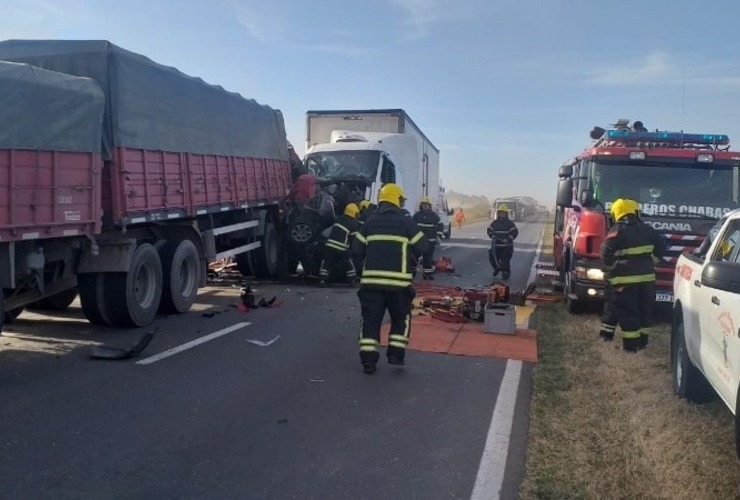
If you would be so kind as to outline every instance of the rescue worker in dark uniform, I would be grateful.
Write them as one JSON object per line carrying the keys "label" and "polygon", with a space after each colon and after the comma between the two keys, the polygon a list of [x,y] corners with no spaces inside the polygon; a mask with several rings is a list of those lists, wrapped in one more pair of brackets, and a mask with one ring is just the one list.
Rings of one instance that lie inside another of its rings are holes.
{"label": "rescue worker in dark uniform", "polygon": [[413,216],[413,219],[428,239],[429,244],[422,257],[423,273],[424,280],[434,280],[435,263],[434,259],[434,255],[437,239],[443,238],[444,229],[439,215],[432,210],[432,200],[428,197],[423,197],[420,204],[419,209]]}
{"label": "rescue worker in dark uniform", "polygon": [[653,228],[638,219],[636,213],[636,202],[629,200],[620,199],[615,201],[611,208],[615,224],[610,230],[601,248],[601,257],[605,268],[608,272],[608,281],[612,288],[611,298],[618,322],[623,334],[623,349],[628,352],[636,352],[646,347],[649,339],[648,328],[651,324],[653,307],[655,300],[655,265],[664,256],[665,248],[662,236]]}
{"label": "rescue worker in dark uniform", "polygon": [[357,220],[360,228],[361,228],[364,223],[375,210],[378,207],[367,200],[362,200],[359,205],[360,212]]}
{"label": "rescue worker in dark uniform", "polygon": [[487,234],[492,240],[491,248],[489,251],[489,261],[493,269],[493,276],[496,277],[500,271],[504,280],[509,279],[511,271],[510,268],[510,263],[514,250],[514,241],[518,235],[518,229],[514,223],[508,216],[508,209],[506,205],[502,205],[497,209],[496,218],[492,222],[487,229]]}
{"label": "rescue worker in dark uniform", "polygon": [[344,273],[347,279],[350,283],[354,283],[356,276],[356,272],[355,267],[350,255],[350,248],[359,228],[357,217],[359,213],[359,208],[355,203],[350,203],[345,207],[344,214],[335,222],[331,228],[328,240],[325,242],[324,254],[319,273],[320,282],[323,286],[327,284],[332,273],[336,266],[341,266]]}
{"label": "rescue worker in dark uniform", "polygon": [[415,293],[412,287],[413,272],[409,267],[408,255],[413,254],[417,259],[426,249],[428,241],[413,219],[402,212],[405,197],[402,188],[391,182],[380,189],[378,209],[365,223],[353,242],[353,252],[364,260],[364,268],[358,293],[361,306],[362,321],[360,336],[360,359],[365,373],[374,374],[379,357],[380,335],[381,325],[387,309],[391,322],[386,354],[388,362],[395,365],[405,365],[405,351],[409,341],[411,321],[411,306]]}
{"label": "rescue worker in dark uniform", "polygon": [[[618,319],[613,296],[613,286],[608,282],[609,273],[605,272],[604,276],[606,280],[603,308],[601,319],[601,327],[599,333],[599,338],[604,341],[612,341],[618,325]],[[623,200],[629,203],[634,203],[629,207],[634,210],[637,217],[639,220],[639,204],[630,200]]]}

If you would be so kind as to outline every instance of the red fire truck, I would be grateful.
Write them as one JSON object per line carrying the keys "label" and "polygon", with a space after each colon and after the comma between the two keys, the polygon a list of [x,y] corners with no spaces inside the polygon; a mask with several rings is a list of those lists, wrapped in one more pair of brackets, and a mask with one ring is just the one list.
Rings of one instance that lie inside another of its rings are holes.
{"label": "red fire truck", "polygon": [[568,310],[573,313],[580,312],[587,302],[603,300],[605,283],[599,249],[612,222],[609,213],[612,202],[620,197],[639,201],[642,219],[664,235],[667,245],[667,255],[656,267],[656,301],[673,302],[672,287],[676,261],[683,250],[697,248],[717,219],[738,206],[740,194],[740,152],[729,151],[729,137],[723,134],[702,134],[662,131],[648,131],[639,120],[630,126],[628,120],[620,120],[609,128],[596,127],[590,132],[594,143],[580,154],[560,167],[557,193],[554,244],[555,265],[559,272],[565,292]]}

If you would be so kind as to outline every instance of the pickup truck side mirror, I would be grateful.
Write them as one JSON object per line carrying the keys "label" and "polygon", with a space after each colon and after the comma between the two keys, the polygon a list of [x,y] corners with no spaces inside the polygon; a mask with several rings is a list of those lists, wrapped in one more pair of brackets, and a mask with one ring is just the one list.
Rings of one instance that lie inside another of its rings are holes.
{"label": "pickup truck side mirror", "polygon": [[713,261],[705,264],[702,274],[701,281],[702,285],[707,287],[740,294],[740,264],[731,262]]}

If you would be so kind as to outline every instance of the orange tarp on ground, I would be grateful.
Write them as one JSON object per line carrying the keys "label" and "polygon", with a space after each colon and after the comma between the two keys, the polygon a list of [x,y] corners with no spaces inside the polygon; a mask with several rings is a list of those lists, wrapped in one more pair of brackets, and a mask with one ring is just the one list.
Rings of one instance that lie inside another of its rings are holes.
{"label": "orange tarp on ground", "polygon": [[[410,344],[409,349],[418,351],[442,353],[467,356],[490,357],[538,362],[536,331],[517,328],[516,334],[512,335],[485,333],[484,324],[475,322],[461,323],[450,323],[433,319],[429,316],[412,316]],[[384,323],[380,341],[383,346],[387,345],[388,323]]]}

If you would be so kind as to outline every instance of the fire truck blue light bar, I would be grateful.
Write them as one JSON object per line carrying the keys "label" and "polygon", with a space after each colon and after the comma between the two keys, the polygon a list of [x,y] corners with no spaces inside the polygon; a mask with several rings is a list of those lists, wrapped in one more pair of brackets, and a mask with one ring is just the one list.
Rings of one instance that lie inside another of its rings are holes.
{"label": "fire truck blue light bar", "polygon": [[607,130],[607,138],[613,140],[624,140],[632,142],[658,142],[683,143],[713,145],[729,145],[729,137],[725,134],[697,134],[661,131],[657,132],[637,132],[625,130]]}

